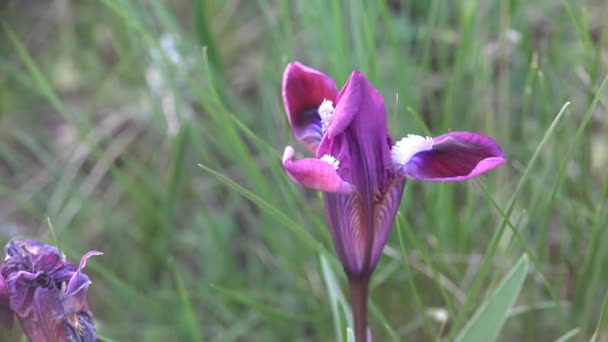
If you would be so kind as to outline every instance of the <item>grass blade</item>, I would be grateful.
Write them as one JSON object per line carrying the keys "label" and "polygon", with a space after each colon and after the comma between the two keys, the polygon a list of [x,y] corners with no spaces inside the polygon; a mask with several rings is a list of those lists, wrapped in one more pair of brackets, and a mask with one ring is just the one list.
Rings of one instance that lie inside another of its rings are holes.
{"label": "grass blade", "polygon": [[524,254],[488,299],[482,304],[469,321],[456,337],[455,341],[463,341],[472,342],[477,341],[484,342],[497,340],[496,339],[508,316],[509,312],[521,289],[528,270],[528,257]]}

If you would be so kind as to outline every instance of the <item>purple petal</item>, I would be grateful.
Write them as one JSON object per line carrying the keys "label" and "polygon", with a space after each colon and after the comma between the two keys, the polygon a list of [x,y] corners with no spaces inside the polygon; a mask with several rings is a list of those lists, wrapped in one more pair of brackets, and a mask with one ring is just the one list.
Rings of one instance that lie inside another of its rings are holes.
{"label": "purple petal", "polygon": [[19,271],[9,275],[6,281],[10,296],[10,306],[13,311],[18,314],[23,314],[31,304],[31,291],[34,287],[30,285],[42,276],[43,276],[43,272],[31,273],[27,271]]}
{"label": "purple petal", "polygon": [[87,260],[92,256],[103,255],[103,253],[98,251],[89,251],[81,258],[79,267],[69,280],[65,291],[63,304],[65,312],[79,312],[83,310],[88,306],[87,297],[87,291],[90,284],[92,283],[87,275],[81,272],[86,265]]}
{"label": "purple petal", "polygon": [[19,316],[20,323],[25,333],[31,341],[55,341],[59,342],[78,341],[96,341],[96,334],[91,315],[89,311],[85,308],[78,311],[64,311],[61,294],[55,289],[51,289],[42,287],[38,287],[33,294],[32,299],[32,304],[25,313]]}
{"label": "purple petal", "polygon": [[480,175],[502,164],[506,161],[499,145],[489,137],[477,133],[465,132],[453,132],[433,139],[433,146],[431,150],[422,151],[417,153],[402,167],[401,171],[405,177],[421,180],[430,181],[452,182],[464,180]]}
{"label": "purple petal", "polygon": [[361,229],[362,225],[362,219],[360,211],[362,197],[356,192],[349,195],[324,193],[324,200],[327,218],[336,252],[346,273],[352,275],[362,274],[366,268],[366,259],[367,251],[368,231]]}
{"label": "purple petal", "polygon": [[[346,272],[352,276],[359,276],[373,271],[375,264],[372,254],[376,239],[383,245],[390,230],[394,216],[400,197],[396,198],[389,214],[387,209],[377,203],[384,199],[385,193],[395,179],[394,170],[389,147],[390,138],[387,131],[385,106],[382,97],[361,72],[354,71],[338,96],[336,107],[325,134],[317,151],[317,157],[326,154],[334,155],[341,163],[337,172],[340,177],[355,186],[357,193],[351,196],[325,194],[326,212],[335,247]],[[375,226],[377,220],[382,221],[382,229]],[[403,179],[395,192],[403,189]],[[377,232],[381,237],[375,237]]]}
{"label": "purple petal", "polygon": [[323,134],[321,128],[321,123],[319,115],[317,111],[324,99],[334,102],[338,91],[335,82],[328,76],[318,71],[304,65],[296,61],[288,64],[284,72],[283,79],[282,92],[285,109],[287,113],[288,120],[297,139],[302,142],[314,153]]}
{"label": "purple petal", "polygon": [[12,327],[13,321],[13,313],[10,307],[10,303],[8,289],[5,282],[4,278],[0,273],[0,326],[5,327],[3,328],[8,328]]}
{"label": "purple petal", "polygon": [[18,314],[20,324],[24,332],[28,337],[30,341],[68,341],[64,333],[61,332],[60,318],[64,315],[58,292],[54,290],[41,287],[36,287],[32,292],[30,300],[32,302]]}
{"label": "purple petal", "polygon": [[367,92],[365,95],[374,100],[374,95],[378,95],[371,85],[364,76],[364,75],[357,71],[354,71],[351,75],[336,99],[336,107],[327,129],[327,134],[330,139],[343,132],[351,123],[353,119],[361,110],[363,91]]}
{"label": "purple petal", "polygon": [[86,265],[87,260],[92,256],[103,255],[103,253],[98,251],[89,251],[81,258],[79,267],[76,271],[72,276],[68,283],[66,291],[66,296],[72,296],[79,292],[83,288],[88,286],[91,282],[86,275],[82,274],[82,270]]}
{"label": "purple petal", "polygon": [[389,172],[393,170],[389,146],[387,142],[390,140],[386,123],[386,112],[382,96],[365,77],[362,73],[354,71],[338,96],[336,107],[327,129],[327,133],[323,138],[317,152],[317,157],[328,154],[336,157],[342,163],[338,173],[343,179],[354,184],[358,190],[363,192],[363,196],[368,199],[372,199],[376,192],[390,177]]}
{"label": "purple petal", "polygon": [[386,190],[378,198],[374,208],[374,223],[375,231],[370,265],[375,266],[379,259],[392,229],[394,220],[400,205],[401,199],[405,185],[405,179],[401,178],[394,178],[393,182],[391,182]]}
{"label": "purple petal", "polygon": [[342,180],[332,165],[325,161],[318,159],[310,158],[306,158],[296,161],[292,161],[295,151],[290,145],[285,148],[282,160],[283,166],[290,178],[295,182],[307,187],[325,192],[340,193],[349,193],[354,190],[353,185]]}
{"label": "purple petal", "polygon": [[[7,320],[12,320],[12,312],[17,316],[24,331],[31,341],[95,341],[95,329],[86,299],[86,290],[91,281],[82,271],[88,258],[102,253],[95,251],[88,252],[82,258],[78,269],[68,261],[57,248],[31,240],[13,240],[7,244],[6,249],[7,257],[0,267],[0,323],[6,324]],[[4,308],[6,302],[4,294],[8,294],[9,309]]]}

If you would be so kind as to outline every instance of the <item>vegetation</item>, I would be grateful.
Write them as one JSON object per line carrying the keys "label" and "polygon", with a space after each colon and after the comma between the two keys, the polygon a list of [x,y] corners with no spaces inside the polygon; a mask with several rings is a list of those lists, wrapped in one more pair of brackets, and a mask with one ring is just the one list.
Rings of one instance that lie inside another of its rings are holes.
{"label": "vegetation", "polygon": [[[481,179],[457,184],[408,183],[392,235],[372,280],[370,324],[376,341],[453,339],[477,333],[467,323],[478,307],[502,309],[507,317],[497,339],[504,341],[528,341],[608,339],[605,296],[608,288],[608,177],[608,24],[608,4],[601,0],[467,1],[260,0],[250,1],[7,0],[0,3],[0,245],[15,237],[29,237],[56,244],[73,260],[92,249],[106,253],[88,262],[87,273],[93,282],[89,292],[101,340],[112,341],[326,341],[346,338],[345,279],[333,250],[319,194],[293,184],[281,169],[280,158],[284,145],[296,145],[286,120],[279,87],[285,64],[297,59],[332,76],[341,85],[353,69],[362,70],[385,97],[393,137],[409,133],[435,135],[458,130],[478,131],[496,138],[504,150],[509,162]],[[517,281],[530,267],[512,308],[504,289]],[[22,334],[16,329],[0,332],[0,340],[13,340]],[[504,298],[502,307],[487,298]]]}

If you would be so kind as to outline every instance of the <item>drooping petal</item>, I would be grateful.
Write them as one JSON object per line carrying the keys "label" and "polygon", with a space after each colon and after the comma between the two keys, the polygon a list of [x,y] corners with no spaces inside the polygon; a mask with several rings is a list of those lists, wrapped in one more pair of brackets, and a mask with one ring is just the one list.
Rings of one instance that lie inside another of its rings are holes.
{"label": "drooping petal", "polygon": [[321,124],[321,119],[318,112],[319,107],[325,99],[334,102],[338,92],[336,84],[330,77],[299,62],[293,62],[288,64],[284,72],[283,78],[282,91],[283,100],[289,123],[296,138],[303,143],[314,153],[323,134]]}
{"label": "drooping petal", "polygon": [[289,177],[295,182],[310,188],[326,192],[335,193],[349,193],[354,191],[354,187],[349,183],[343,180],[336,171],[336,164],[329,161],[325,161],[320,159],[308,158],[301,159],[297,161],[292,161],[295,151],[291,146],[287,146],[284,151],[282,160],[283,166]]}
{"label": "drooping petal", "polygon": [[452,132],[433,139],[432,148],[413,154],[409,160],[402,165],[398,165],[400,171],[405,177],[428,181],[451,182],[465,180],[482,174],[506,162],[503,152],[497,143],[491,138],[481,134],[469,132]]}
{"label": "drooping petal", "polygon": [[13,321],[13,313],[10,308],[9,293],[3,276],[0,273],[0,327],[8,328],[12,327]]}

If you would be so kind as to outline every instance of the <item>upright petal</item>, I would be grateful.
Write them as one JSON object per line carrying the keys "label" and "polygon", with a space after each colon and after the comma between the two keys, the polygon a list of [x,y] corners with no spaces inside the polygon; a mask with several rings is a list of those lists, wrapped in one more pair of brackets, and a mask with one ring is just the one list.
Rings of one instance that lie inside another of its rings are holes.
{"label": "upright petal", "polygon": [[310,158],[306,158],[296,161],[292,160],[295,151],[290,145],[285,148],[282,161],[283,166],[289,177],[295,182],[303,185],[309,188],[326,192],[337,193],[351,193],[354,189],[351,183],[346,182],[340,177],[336,171],[336,165],[332,165],[330,162],[319,159]]}
{"label": "upright petal", "polygon": [[314,154],[323,134],[321,126],[321,120],[318,111],[319,107],[325,99],[334,102],[338,91],[335,82],[328,76],[318,71],[304,65],[298,62],[293,62],[287,65],[283,77],[282,93],[284,104],[288,119],[295,137],[309,148]]}
{"label": "upright petal", "polygon": [[[384,210],[388,207],[377,206],[378,201],[382,199],[395,177],[389,146],[389,138],[386,123],[386,112],[382,97],[361,72],[355,70],[338,96],[335,110],[317,152],[317,156],[329,154],[340,160],[341,165],[337,172],[342,179],[353,184],[357,190],[356,200],[339,195],[326,194],[326,212],[335,246],[346,272],[353,277],[372,272],[375,266],[372,256],[376,238],[384,242],[389,232],[398,205],[399,197],[394,206],[387,208],[392,212],[379,214],[377,210]],[[387,218],[380,235],[376,236],[377,230],[376,223],[378,215]]]}
{"label": "upright petal", "polygon": [[451,182],[465,180],[482,174],[504,163],[505,159],[502,151],[498,144],[489,137],[477,133],[465,132],[453,132],[432,139],[432,147],[414,154],[402,165],[398,165],[399,170],[405,177],[428,181]]}

